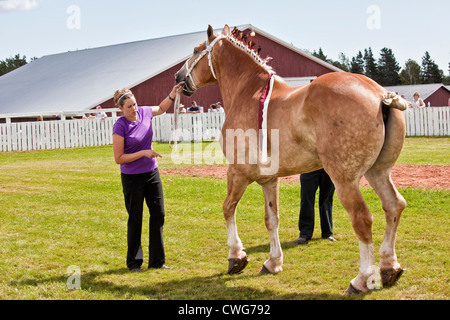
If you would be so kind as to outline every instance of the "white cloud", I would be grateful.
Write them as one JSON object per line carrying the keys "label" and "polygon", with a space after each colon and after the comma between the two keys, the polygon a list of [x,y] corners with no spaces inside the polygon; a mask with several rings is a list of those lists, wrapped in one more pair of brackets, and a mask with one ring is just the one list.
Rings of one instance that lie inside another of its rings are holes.
{"label": "white cloud", "polygon": [[4,12],[20,10],[29,10],[33,9],[38,6],[38,4],[37,0],[0,0],[0,12]]}

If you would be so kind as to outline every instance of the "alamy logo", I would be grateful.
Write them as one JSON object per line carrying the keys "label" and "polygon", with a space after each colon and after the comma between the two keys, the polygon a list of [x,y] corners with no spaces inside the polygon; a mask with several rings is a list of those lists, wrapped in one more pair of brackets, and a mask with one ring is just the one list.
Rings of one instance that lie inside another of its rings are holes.
{"label": "alamy logo", "polygon": [[81,29],[81,11],[79,6],[75,5],[72,5],[67,8],[66,13],[70,15],[69,16],[66,21],[66,25],[69,30],[72,30]]}
{"label": "alamy logo", "polygon": [[66,272],[66,273],[71,275],[67,279],[66,285],[67,283],[67,288],[71,290],[77,289],[81,289],[81,271],[79,267],[74,265],[70,265],[72,266],[69,266]]}
{"label": "alamy logo", "polygon": [[224,138],[219,130],[211,135],[215,137],[220,137],[221,147],[216,143],[212,143],[203,149],[202,144],[202,125],[200,124],[194,131],[194,135],[200,139],[191,139],[191,131],[184,129],[179,129],[173,132],[174,140],[178,140],[181,136],[183,141],[199,141],[192,144],[185,144],[178,145],[177,149],[172,149],[171,159],[174,164],[198,164],[202,163],[209,164],[224,164],[224,159],[222,150],[225,151],[226,159],[229,164],[259,164],[260,175],[273,175],[277,173],[279,168],[279,129],[273,129],[269,130],[270,138],[270,156],[262,162],[262,151],[260,148],[261,143],[258,143],[261,137],[261,130],[247,129],[249,130],[235,129],[225,129]]}
{"label": "alamy logo", "polygon": [[371,5],[367,8],[366,13],[370,15],[369,16],[366,21],[366,25],[369,30],[377,30],[381,29],[381,10],[379,6],[375,5]]}

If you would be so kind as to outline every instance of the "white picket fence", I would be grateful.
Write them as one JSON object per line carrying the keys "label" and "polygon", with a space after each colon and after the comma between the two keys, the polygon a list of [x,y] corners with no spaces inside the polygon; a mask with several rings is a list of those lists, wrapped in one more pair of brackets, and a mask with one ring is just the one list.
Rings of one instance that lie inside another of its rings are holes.
{"label": "white picket fence", "polygon": [[191,114],[189,113],[179,114],[178,127],[177,132],[174,132],[174,119],[173,114],[165,114],[153,118],[152,122],[153,128],[153,141],[168,142],[173,134],[173,138],[182,142],[193,141],[210,140],[218,138],[225,118],[225,113],[203,113]]}
{"label": "white picket fence", "polygon": [[72,120],[50,121],[22,122],[18,123],[0,124],[0,151],[20,151],[65,148],[96,146],[112,144],[112,128],[117,118],[107,118],[103,119],[90,119]]}
{"label": "white picket fence", "polygon": [[[116,116],[103,119],[90,119],[28,122],[10,123],[0,124],[0,152],[11,151],[21,151],[96,146],[112,144],[112,129],[117,118]],[[450,136],[450,107],[432,107],[432,108],[410,109],[404,112],[407,126],[407,136]],[[179,114],[179,130],[176,135],[179,141],[192,141],[209,140],[218,138],[225,118],[225,113],[202,113],[198,114]],[[152,119],[154,133],[153,140],[160,142],[168,142],[173,132],[173,114],[165,114]]]}
{"label": "white picket fence", "polygon": [[410,108],[404,112],[406,123],[406,136],[450,136],[450,107],[431,107],[429,108]]}
{"label": "white picket fence", "polygon": [[[24,122],[0,124],[0,152],[5,151],[22,151],[48,149],[56,149],[108,145],[112,144],[112,136],[113,126],[118,117],[110,117],[102,119],[90,119],[47,121]],[[218,138],[225,117],[224,113],[204,113],[200,114],[180,114],[179,119],[179,124],[178,141],[188,141],[209,140]],[[152,119],[154,134],[153,140],[158,141],[169,142],[172,133],[173,114],[164,114]]]}

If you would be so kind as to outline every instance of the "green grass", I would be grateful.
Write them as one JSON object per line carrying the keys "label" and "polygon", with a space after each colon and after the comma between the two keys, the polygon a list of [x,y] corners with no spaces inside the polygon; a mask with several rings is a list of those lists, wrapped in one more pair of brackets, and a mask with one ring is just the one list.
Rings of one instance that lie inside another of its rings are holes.
{"label": "green grass", "polygon": [[422,165],[426,164],[439,165],[450,165],[450,137],[408,137],[405,143],[399,158],[397,164],[414,164]]}
{"label": "green grass", "polygon": [[[113,160],[111,146],[103,147],[9,153],[0,153],[0,299],[256,299],[449,299],[449,255],[450,191],[428,190],[408,188],[399,190],[409,203],[402,216],[397,238],[397,254],[400,262],[407,271],[394,287],[348,298],[341,294],[358,271],[358,244],[347,215],[336,198],[334,205],[334,233],[339,242],[331,243],[320,239],[319,219],[316,220],[315,238],[306,246],[298,246],[294,243],[298,235],[299,185],[295,183],[282,183],[280,193],[280,237],[284,254],[284,271],[277,275],[258,276],[257,273],[269,254],[269,239],[264,223],[263,194],[258,184],[251,184],[238,206],[237,219],[239,233],[251,261],[242,274],[231,276],[226,274],[227,262],[226,229],[221,209],[226,192],[226,181],[222,179],[163,175],[166,211],[164,234],[167,263],[172,270],[148,270],[139,274],[129,273],[125,267],[127,214],[124,208],[118,167]],[[410,164],[425,163],[449,164],[449,140],[408,138],[405,146]],[[383,239],[384,217],[379,201],[371,189],[363,187],[362,192],[374,216],[374,244],[377,252]],[[66,273],[69,266],[78,266],[81,271],[81,290],[69,290],[66,283],[70,275]],[[169,149],[166,144],[155,144],[154,148],[165,156],[159,162],[161,167],[182,168],[171,162]],[[427,162],[422,155],[424,148],[434,149],[433,159]],[[143,247],[148,247],[148,227],[144,222]],[[148,259],[148,252],[144,249],[144,256]]]}

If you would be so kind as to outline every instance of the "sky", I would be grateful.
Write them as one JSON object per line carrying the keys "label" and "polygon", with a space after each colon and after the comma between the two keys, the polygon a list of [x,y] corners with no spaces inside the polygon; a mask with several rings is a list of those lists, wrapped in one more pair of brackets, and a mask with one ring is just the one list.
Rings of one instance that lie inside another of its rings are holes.
{"label": "sky", "polygon": [[206,30],[209,24],[216,28],[222,28],[226,23],[231,27],[250,24],[298,48],[312,52],[321,48],[328,57],[337,61],[340,51],[350,58],[370,46],[377,60],[382,47],[391,48],[400,66],[404,66],[406,60],[412,59],[421,64],[424,53],[428,51],[445,75],[449,75],[450,49],[450,1],[446,0],[296,0],[242,0],[236,1],[188,0],[155,1],[143,0],[0,0],[0,61],[18,54],[30,58],[65,52],[200,31]]}

